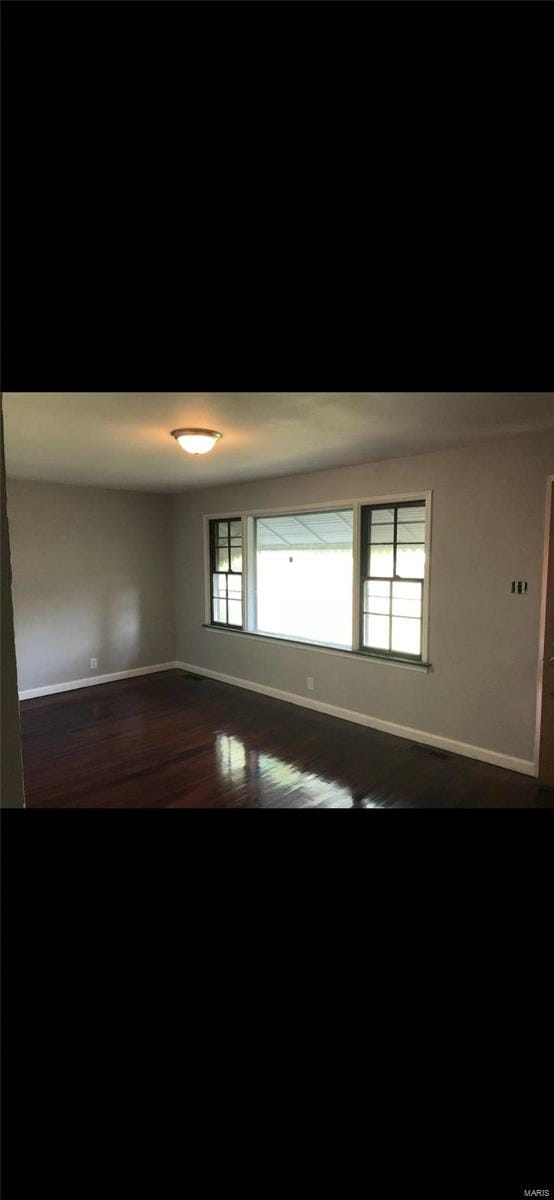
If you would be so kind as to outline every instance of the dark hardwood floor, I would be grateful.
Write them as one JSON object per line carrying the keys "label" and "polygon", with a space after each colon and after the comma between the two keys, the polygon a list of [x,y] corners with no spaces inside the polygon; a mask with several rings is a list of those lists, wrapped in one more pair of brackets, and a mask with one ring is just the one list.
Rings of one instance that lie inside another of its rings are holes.
{"label": "dark hardwood floor", "polygon": [[102,808],[125,807],[234,808],[471,807],[554,807],[554,792],[541,789],[534,778],[440,751],[248,691],[175,670],[25,701],[21,705],[22,740],[27,807],[32,808]]}

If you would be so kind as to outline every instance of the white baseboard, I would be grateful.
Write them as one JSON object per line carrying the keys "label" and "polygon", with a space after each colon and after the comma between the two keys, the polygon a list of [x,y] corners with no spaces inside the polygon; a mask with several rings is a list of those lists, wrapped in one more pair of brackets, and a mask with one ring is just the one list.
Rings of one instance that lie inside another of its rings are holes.
{"label": "white baseboard", "polygon": [[47,695],[99,685],[127,678],[165,671],[176,668],[269,696],[287,702],[416,742],[532,776],[537,774],[536,766],[533,761],[507,755],[445,737],[380,719],[366,714],[299,695],[196,665],[177,661],[149,666],[22,691],[18,694],[21,701]]}
{"label": "white baseboard", "polygon": [[23,701],[42,696],[99,685],[127,678],[174,669],[179,665],[175,661],[166,663],[143,667],[102,675],[93,676],[88,678],[51,685],[19,692],[19,700]]}
{"label": "white baseboard", "polygon": [[219,672],[203,667],[178,661],[174,665],[179,669],[210,678],[242,688],[267,695],[280,700],[317,711],[372,728],[399,737],[497,766],[533,776],[537,774],[534,762],[464,743],[442,736],[376,718],[359,712],[309,698]]}

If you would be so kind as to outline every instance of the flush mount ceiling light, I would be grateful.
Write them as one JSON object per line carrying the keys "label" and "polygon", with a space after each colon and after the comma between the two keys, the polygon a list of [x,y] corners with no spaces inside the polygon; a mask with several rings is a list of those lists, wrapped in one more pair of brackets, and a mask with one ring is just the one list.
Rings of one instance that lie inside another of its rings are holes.
{"label": "flush mount ceiling light", "polygon": [[194,455],[204,454],[210,451],[216,443],[223,435],[219,432],[207,429],[193,428],[184,428],[172,431],[171,435],[176,439],[181,447],[187,452]]}

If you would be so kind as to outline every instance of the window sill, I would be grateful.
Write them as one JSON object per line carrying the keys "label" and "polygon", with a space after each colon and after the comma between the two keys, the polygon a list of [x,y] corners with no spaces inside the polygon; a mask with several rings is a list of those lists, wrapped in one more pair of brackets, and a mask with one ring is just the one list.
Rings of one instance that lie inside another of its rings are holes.
{"label": "window sill", "polygon": [[282,638],[267,634],[263,634],[214,624],[204,623],[202,627],[207,631],[213,633],[217,632],[236,637],[243,637],[270,644],[287,645],[306,651],[315,651],[356,660],[389,665],[419,672],[428,673],[432,668],[431,663],[407,660],[386,655],[380,655],[369,652],[328,646],[315,642],[298,641],[291,638]]}

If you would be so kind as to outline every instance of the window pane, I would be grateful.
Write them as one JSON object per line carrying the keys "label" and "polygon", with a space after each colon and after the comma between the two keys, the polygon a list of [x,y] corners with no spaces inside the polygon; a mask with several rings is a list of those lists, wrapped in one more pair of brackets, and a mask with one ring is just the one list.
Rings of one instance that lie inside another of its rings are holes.
{"label": "window pane", "polygon": [[242,596],[242,575],[230,575],[227,577],[228,583],[228,594],[229,598],[237,599]]}
{"label": "window pane", "polygon": [[352,643],[352,608],[353,534],[351,510],[300,513],[256,519],[257,631],[281,636],[351,648]]}
{"label": "window pane", "polygon": [[397,598],[393,598],[392,605],[392,612],[393,616],[400,616],[413,617],[419,619],[421,616],[421,601],[415,599]]}
{"label": "window pane", "polygon": [[405,523],[401,522],[399,513],[397,532],[397,543],[423,543],[425,539],[425,527],[423,523]]}
{"label": "window pane", "polygon": [[228,534],[228,524],[225,520],[225,522],[218,522],[217,529],[218,536],[218,540],[223,541],[227,540]]}
{"label": "window pane", "polygon": [[[390,585],[386,584],[377,585],[367,581],[364,586],[364,612],[388,614],[390,611]],[[372,594],[371,589],[376,586],[380,586],[386,588],[386,594],[378,595]]]}
{"label": "window pane", "polygon": [[401,505],[398,509],[398,522],[402,521],[402,523],[413,522],[418,522],[423,523],[425,520],[425,506],[418,505],[402,507]]}
{"label": "window pane", "polygon": [[387,597],[370,597],[364,609],[365,612],[376,614],[389,614],[390,610],[390,599]]}
{"label": "window pane", "polygon": [[240,520],[236,521],[231,521],[230,524],[231,538],[240,538],[242,535],[242,525]]}
{"label": "window pane", "polygon": [[227,603],[225,599],[214,599],[213,603],[214,613],[214,620],[217,622],[221,622],[226,623],[227,619]]}
{"label": "window pane", "polygon": [[424,578],[425,556],[424,545],[416,546],[398,545],[397,550],[397,575],[409,578]]}
{"label": "window pane", "polygon": [[226,575],[213,574],[213,595],[216,597],[226,597]]}
{"label": "window pane", "polygon": [[381,523],[392,523],[394,520],[394,509],[390,508],[386,508],[382,509],[374,509],[371,513],[371,520],[372,524]]}
{"label": "window pane", "polygon": [[394,540],[394,525],[388,524],[372,524],[370,532],[370,539],[371,543],[392,543]]}
{"label": "window pane", "polygon": [[231,548],[231,570],[241,572],[242,570],[242,549],[237,549]]}
{"label": "window pane", "polygon": [[400,598],[411,599],[421,599],[422,593],[422,584],[418,582],[405,582],[393,581],[392,588],[393,598],[400,599]]}
{"label": "window pane", "polygon": [[[386,581],[370,580],[366,582],[367,594],[370,596],[382,596],[390,597],[390,583]],[[403,586],[415,586],[413,585],[400,585]],[[395,584],[394,587],[399,586]]]}
{"label": "window pane", "polygon": [[419,655],[421,652],[421,621],[413,619],[399,617],[397,618],[393,617],[392,622],[392,639],[391,646],[392,650],[401,653]]}
{"label": "window pane", "polygon": [[228,606],[228,620],[230,624],[237,625],[242,625],[242,605],[240,600],[233,600],[229,599]]}
{"label": "window pane", "polygon": [[256,533],[258,549],[272,546],[285,548],[289,547],[334,546],[348,546],[352,544],[352,509],[343,511],[309,512],[294,515],[257,518],[256,523]]}
{"label": "window pane", "polygon": [[385,616],[380,616],[366,615],[364,618],[364,646],[379,649],[389,649],[389,618]]}
{"label": "window pane", "polygon": [[229,571],[229,551],[225,548],[218,548],[216,565],[218,571]]}
{"label": "window pane", "polygon": [[387,546],[376,545],[371,547],[370,554],[370,566],[369,573],[374,576],[393,576],[393,545]]}

